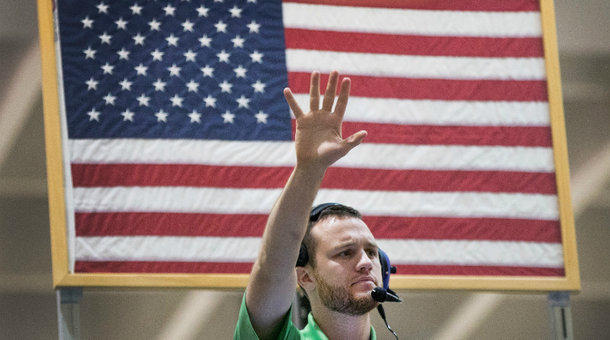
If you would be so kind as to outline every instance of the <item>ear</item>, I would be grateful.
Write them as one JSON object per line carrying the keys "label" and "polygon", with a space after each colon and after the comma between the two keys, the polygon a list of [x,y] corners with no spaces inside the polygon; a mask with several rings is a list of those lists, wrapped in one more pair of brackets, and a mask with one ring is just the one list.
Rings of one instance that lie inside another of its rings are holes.
{"label": "ear", "polygon": [[312,269],[310,265],[308,265],[304,267],[296,267],[297,281],[299,285],[300,286],[307,292],[308,292],[315,288],[315,280],[311,272]]}

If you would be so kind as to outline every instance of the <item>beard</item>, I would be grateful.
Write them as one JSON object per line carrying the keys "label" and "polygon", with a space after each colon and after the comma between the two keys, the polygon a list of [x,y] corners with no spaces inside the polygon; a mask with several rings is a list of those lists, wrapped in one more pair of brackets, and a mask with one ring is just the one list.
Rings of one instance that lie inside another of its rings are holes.
{"label": "beard", "polygon": [[341,313],[351,315],[362,315],[367,313],[377,306],[377,302],[373,300],[371,295],[369,294],[359,298],[355,297],[346,286],[334,286],[330,284],[325,280],[314,272],[313,275],[316,281],[316,287],[322,304],[331,310]]}

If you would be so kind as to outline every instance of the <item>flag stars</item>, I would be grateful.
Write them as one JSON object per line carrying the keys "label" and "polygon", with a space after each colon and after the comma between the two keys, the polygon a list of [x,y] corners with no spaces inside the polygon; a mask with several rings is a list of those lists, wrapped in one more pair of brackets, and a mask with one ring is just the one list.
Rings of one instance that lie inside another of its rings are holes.
{"label": "flag stars", "polygon": [[189,93],[190,92],[197,92],[199,84],[196,82],[192,80],[191,80],[186,84]]}
{"label": "flag stars", "polygon": [[138,101],[139,106],[149,106],[150,97],[148,97],[143,94],[140,95],[140,96],[135,99]]}
{"label": "flag stars", "polygon": [[204,99],[205,105],[206,107],[210,107],[215,108],[216,106],[216,98],[215,98],[210,95],[209,95],[205,98]]}
{"label": "flag stars", "polygon": [[231,16],[231,17],[240,18],[241,16],[242,9],[240,9],[236,6],[228,10],[230,12]]}
{"label": "flag stars", "polygon": [[209,9],[203,6],[201,6],[195,10],[197,11],[199,17],[207,17]]}
{"label": "flag stars", "polygon": [[129,60],[129,57],[130,51],[128,51],[124,48],[120,49],[122,50],[117,51],[118,56],[119,54],[119,59],[122,60]]}
{"label": "flag stars", "polygon": [[261,24],[255,23],[257,22],[253,20],[250,24],[246,25],[248,28],[250,33],[259,33],[260,25]]}
{"label": "flag stars", "polygon": [[182,107],[183,98],[175,94],[174,96],[170,98],[170,100],[172,104],[172,106]]}
{"label": "flag stars", "polygon": [[227,28],[227,24],[226,24],[221,20],[220,20],[214,25],[216,28],[217,32],[221,32],[226,33]]}
{"label": "flag stars", "polygon": [[88,58],[95,59],[95,56],[96,50],[91,49],[91,47],[89,47],[85,50],[83,50],[83,52],[85,55],[85,59],[90,59]]}
{"label": "flag stars", "polygon": [[137,35],[133,37],[133,39],[135,43],[135,45],[143,45],[145,37],[138,33]]}
{"label": "flag stars", "polygon": [[183,54],[186,59],[186,61],[190,61],[195,62],[195,58],[197,55],[197,54],[193,52],[193,51],[189,49],[188,51]]}
{"label": "flag stars", "polygon": [[213,74],[214,68],[213,68],[208,65],[204,66],[206,67],[201,68],[201,72],[203,73],[204,77],[213,77]]}
{"label": "flag stars", "polygon": [[81,20],[82,25],[83,23],[83,28],[92,28],[92,26],[94,22],[94,20],[91,20],[88,16]]}
{"label": "flag stars", "polygon": [[161,109],[156,114],[155,112],[155,116],[157,117],[157,122],[167,122],[167,120],[168,114]]}
{"label": "flag stars", "polygon": [[234,121],[235,115],[231,113],[231,112],[227,110],[226,112],[221,115],[224,123],[233,123]]}
{"label": "flag stars", "polygon": [[254,87],[253,88],[255,93],[264,93],[264,91],[266,84],[263,83],[259,80],[258,80],[250,86]]}
{"label": "flag stars", "polygon": [[166,82],[163,82],[159,77],[153,84],[155,91],[157,91],[164,92],[165,90]]}
{"label": "flag stars", "polygon": [[89,121],[93,121],[94,120],[99,122],[99,118],[100,112],[95,110],[96,109],[91,109],[87,114],[89,117]]}
{"label": "flag stars", "polygon": [[193,28],[194,24],[188,20],[187,20],[181,24],[184,32],[193,32]]}
{"label": "flag stars", "polygon": [[252,61],[253,62],[258,63],[262,63],[262,60],[263,54],[255,50],[254,52],[249,55]]}
{"label": "flag stars", "polygon": [[166,16],[174,16],[176,8],[168,4],[167,6],[163,8],[163,12],[164,11]]}
{"label": "flag stars", "polygon": [[266,124],[267,122],[268,114],[266,114],[262,111],[259,111],[256,115],[255,113],[255,117],[258,123],[261,123]]}
{"label": "flag stars", "polygon": [[234,69],[234,71],[236,75],[237,78],[245,78],[246,76],[247,69],[246,69],[240,65],[238,67]]}
{"label": "flag stars", "polygon": [[110,93],[107,94],[107,95],[103,97],[103,101],[104,100],[106,105],[113,105],[115,104],[116,96],[114,96]]}
{"label": "flag stars", "polygon": [[219,53],[217,55],[218,58],[220,63],[221,62],[229,63],[229,61],[230,53],[227,53],[224,49]]}
{"label": "flag stars", "polygon": [[162,60],[164,53],[165,52],[162,52],[157,49],[156,49],[150,53],[153,58],[153,60],[162,61]]}
{"label": "flag stars", "polygon": [[231,89],[233,85],[227,81],[225,79],[223,82],[219,84],[220,89],[221,87],[221,92],[224,93],[231,93]]}
{"label": "flag stars", "polygon": [[95,80],[92,78],[90,78],[90,79],[86,81],[88,91],[89,90],[97,90],[97,86],[99,82]]}
{"label": "flag stars", "polygon": [[150,27],[150,30],[153,31],[160,31],[160,27],[161,23],[155,19],[153,18],[154,19],[147,23]]}
{"label": "flag stars", "polygon": [[110,44],[110,39],[111,41],[112,36],[107,34],[106,32],[103,32],[103,34],[98,36],[101,41],[102,44]]}
{"label": "flag stars", "polygon": [[180,73],[181,69],[180,67],[176,66],[176,64],[172,64],[172,66],[167,68],[167,70],[170,72],[170,76],[176,76],[178,77]]}
{"label": "flag stars", "polygon": [[201,38],[198,39],[200,43],[201,47],[211,47],[211,43],[212,39],[208,37],[208,36],[204,34]]}
{"label": "flag stars", "polygon": [[124,90],[131,91],[131,87],[133,83],[126,78],[125,78],[118,84],[120,85],[122,90]]}
{"label": "flag stars", "polygon": [[135,3],[135,4],[129,7],[132,12],[133,15],[141,15],[141,13],[142,7]]}
{"label": "flag stars", "polygon": [[194,110],[187,116],[190,118],[190,122],[193,123],[201,123],[201,114]]}
{"label": "flag stars", "polygon": [[238,108],[242,108],[242,107],[247,109],[249,106],[250,99],[245,97],[246,96],[242,95],[240,97],[236,99],[236,101],[238,104]]}
{"label": "flag stars", "polygon": [[166,40],[168,43],[168,45],[175,46],[177,46],[179,38],[174,36],[173,34],[169,34],[171,35],[167,37]]}
{"label": "flag stars", "polygon": [[105,63],[105,64],[101,66],[102,71],[103,69],[103,74],[108,74],[112,75],[113,73],[114,66],[110,65],[109,63]]}
{"label": "flag stars", "polygon": [[137,75],[141,75],[146,76],[146,74],[148,67],[145,66],[141,63],[137,66],[133,68],[136,70]]}
{"label": "flag stars", "polygon": [[231,39],[231,40],[233,44],[234,48],[240,47],[243,48],[244,46],[245,39],[241,38],[238,34],[235,38]]}
{"label": "flag stars", "polygon": [[128,121],[133,122],[134,120],[134,112],[133,112],[128,109],[127,109],[120,114],[123,116],[123,121]]}
{"label": "flag stars", "polygon": [[103,13],[108,14],[108,8],[110,7],[103,2],[101,2],[96,6],[98,10],[98,13]]}
{"label": "flag stars", "polygon": [[117,29],[119,29],[126,30],[126,26],[128,22],[126,21],[125,21],[122,17],[115,21],[116,26],[117,24]]}

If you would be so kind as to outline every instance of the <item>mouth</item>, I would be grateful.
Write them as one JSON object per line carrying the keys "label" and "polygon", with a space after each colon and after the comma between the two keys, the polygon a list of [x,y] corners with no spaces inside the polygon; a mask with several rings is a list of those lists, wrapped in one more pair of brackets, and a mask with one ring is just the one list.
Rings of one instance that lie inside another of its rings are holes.
{"label": "mouth", "polygon": [[352,286],[359,284],[364,284],[369,283],[375,286],[377,285],[373,277],[367,276],[366,277],[362,277],[357,279],[356,281],[352,283]]}

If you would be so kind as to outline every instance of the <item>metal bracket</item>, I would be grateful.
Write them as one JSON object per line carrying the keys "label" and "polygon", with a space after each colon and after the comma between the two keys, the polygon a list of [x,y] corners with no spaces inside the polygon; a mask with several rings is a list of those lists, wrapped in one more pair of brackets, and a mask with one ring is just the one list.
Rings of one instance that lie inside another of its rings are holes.
{"label": "metal bracket", "polygon": [[572,321],[570,305],[570,293],[566,291],[557,291],[548,293],[548,300],[550,323],[552,335],[552,339],[559,340],[572,340],[573,336]]}
{"label": "metal bracket", "polygon": [[79,304],[82,297],[82,287],[72,287],[70,288],[61,288],[56,290],[58,321],[58,335],[60,340],[78,340],[81,338],[80,329],[80,308]]}

